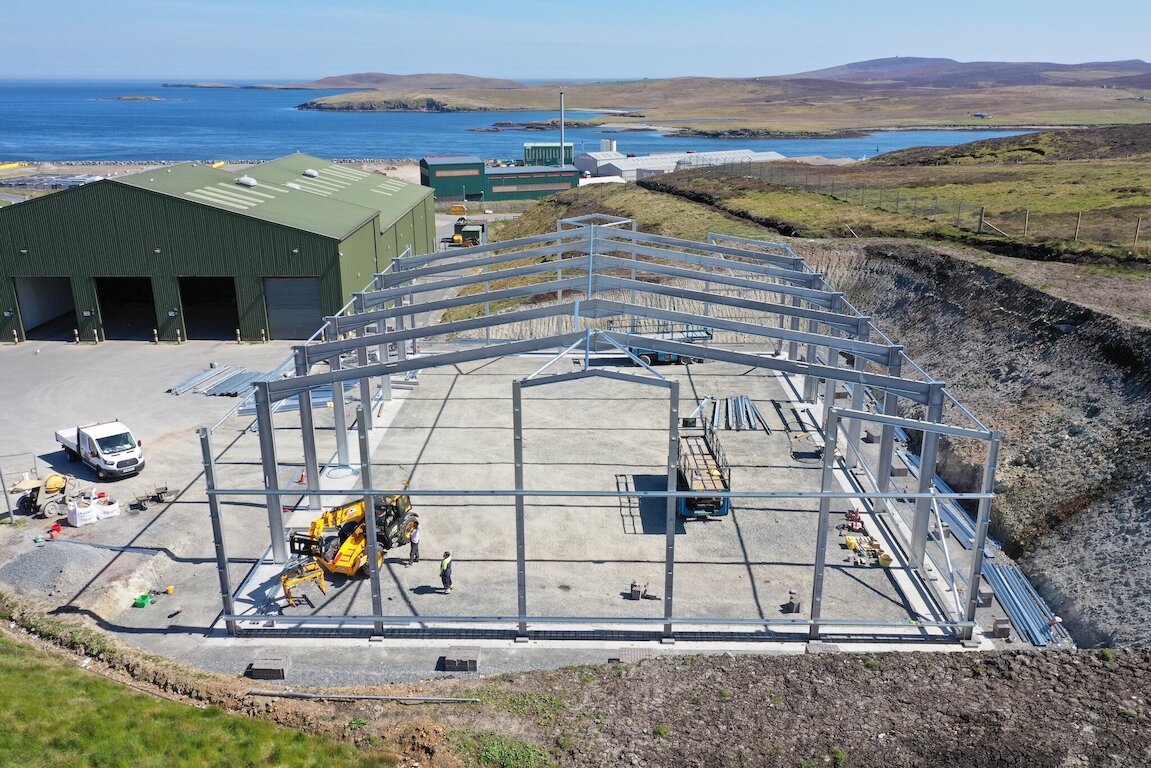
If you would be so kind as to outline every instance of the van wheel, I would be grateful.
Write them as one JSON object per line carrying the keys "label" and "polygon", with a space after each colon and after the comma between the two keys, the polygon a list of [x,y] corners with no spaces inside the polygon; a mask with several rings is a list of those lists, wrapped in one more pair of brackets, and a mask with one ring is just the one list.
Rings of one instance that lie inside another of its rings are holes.
{"label": "van wheel", "polygon": [[65,448],[66,457],[68,462],[73,463],[79,460],[79,456],[78,453],[69,448]]}
{"label": "van wheel", "polygon": [[105,480],[108,478],[108,474],[102,469],[98,469],[96,472],[97,476],[101,480]]}

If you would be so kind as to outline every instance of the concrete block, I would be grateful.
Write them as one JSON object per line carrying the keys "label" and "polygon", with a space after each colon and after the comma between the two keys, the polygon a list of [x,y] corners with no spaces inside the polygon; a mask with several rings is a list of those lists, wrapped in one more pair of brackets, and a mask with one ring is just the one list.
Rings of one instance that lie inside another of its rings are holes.
{"label": "concrete block", "polygon": [[995,638],[1004,639],[1010,637],[1012,625],[1009,618],[997,618],[994,619],[992,636]]}
{"label": "concrete block", "polygon": [[250,664],[244,673],[252,679],[275,680],[285,680],[291,665],[291,659],[287,657],[264,657],[256,660]]}
{"label": "concrete block", "polygon": [[865,429],[861,438],[864,443],[877,443],[880,438],[880,434],[870,429]]}
{"label": "concrete block", "polygon": [[840,653],[840,648],[836,645],[816,640],[807,642],[805,649],[805,654],[812,655],[831,653]]}
{"label": "concrete block", "polygon": [[989,607],[991,604],[993,599],[994,593],[992,589],[986,582],[982,582],[979,587],[976,599],[976,603],[978,607]]}
{"label": "concrete block", "polygon": [[476,647],[449,647],[444,656],[444,662],[443,666],[445,671],[476,672],[478,668],[478,662],[480,654],[480,649]]}
{"label": "concrete block", "polygon": [[898,465],[893,465],[891,471],[891,477],[907,477],[909,474],[909,470],[906,466]]}

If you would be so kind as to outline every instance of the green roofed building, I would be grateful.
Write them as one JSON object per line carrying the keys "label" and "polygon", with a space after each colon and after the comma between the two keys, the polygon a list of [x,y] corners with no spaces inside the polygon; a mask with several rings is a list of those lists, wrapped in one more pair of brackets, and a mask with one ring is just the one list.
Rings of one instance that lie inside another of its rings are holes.
{"label": "green roofed building", "polygon": [[[580,179],[580,171],[572,165],[554,166],[532,165],[489,167],[478,157],[460,155],[427,156],[420,161],[422,185],[434,188],[436,198],[442,200],[473,200],[490,201],[536,199],[577,187]],[[556,149],[558,158],[558,143]]]}
{"label": "green roofed building", "polygon": [[485,163],[479,157],[460,155],[444,155],[440,156],[428,156],[420,159],[421,185],[434,188],[436,197],[446,199],[482,199],[486,191],[485,170]]}
{"label": "green roofed building", "polygon": [[167,340],[240,337],[245,340],[307,338],[394,258],[410,247],[415,254],[436,249],[432,189],[303,154],[295,154],[234,172],[191,163],[102,180],[0,209],[0,336],[7,339],[71,337],[76,330],[82,341],[128,338]]}

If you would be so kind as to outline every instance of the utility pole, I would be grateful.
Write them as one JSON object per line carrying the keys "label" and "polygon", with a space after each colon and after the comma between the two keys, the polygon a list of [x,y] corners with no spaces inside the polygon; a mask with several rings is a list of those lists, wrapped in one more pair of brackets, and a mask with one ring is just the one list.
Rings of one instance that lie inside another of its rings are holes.
{"label": "utility pole", "polygon": [[560,98],[560,138],[559,159],[558,166],[565,166],[566,153],[565,146],[565,116],[564,112],[565,104],[565,93],[561,90],[559,94]]}

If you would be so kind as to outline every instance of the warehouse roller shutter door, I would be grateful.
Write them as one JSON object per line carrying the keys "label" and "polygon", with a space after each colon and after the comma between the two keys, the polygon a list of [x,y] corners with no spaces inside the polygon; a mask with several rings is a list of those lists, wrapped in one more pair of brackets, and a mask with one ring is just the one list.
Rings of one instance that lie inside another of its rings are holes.
{"label": "warehouse roller shutter door", "polygon": [[269,326],[269,338],[274,339],[302,340],[310,337],[323,325],[320,278],[264,278],[264,287]]}

